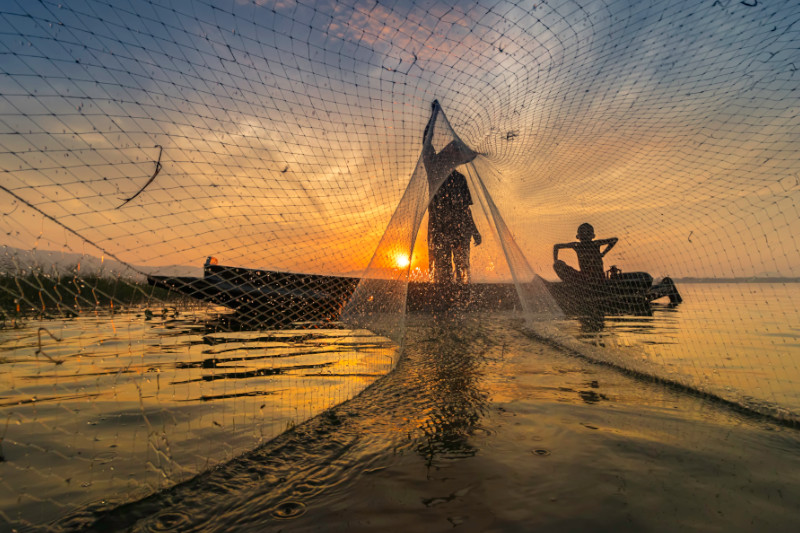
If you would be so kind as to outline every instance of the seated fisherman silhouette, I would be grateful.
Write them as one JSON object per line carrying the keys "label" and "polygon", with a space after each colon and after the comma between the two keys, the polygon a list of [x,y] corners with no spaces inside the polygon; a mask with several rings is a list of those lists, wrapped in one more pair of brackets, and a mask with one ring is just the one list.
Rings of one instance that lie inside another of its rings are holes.
{"label": "seated fisherman silhouette", "polygon": [[473,202],[465,176],[454,168],[471,161],[478,155],[459,140],[454,140],[437,153],[432,143],[435,125],[440,109],[438,101],[434,100],[432,107],[432,114],[425,129],[423,140],[423,161],[426,171],[431,198],[428,209],[429,214],[428,229],[429,269],[433,274],[434,283],[447,284],[455,282],[464,284],[469,282],[470,242],[473,238],[477,247],[481,242],[481,236],[478,231],[471,213],[470,206]]}
{"label": "seated fisherman silhouette", "polygon": [[[595,236],[594,229],[589,223],[583,223],[578,227],[577,236],[578,242],[556,244],[553,248],[554,271],[565,283],[589,285],[602,283],[605,279],[605,275],[603,263],[603,258],[618,241],[617,237],[606,239],[593,240]],[[568,265],[563,261],[558,259],[559,250],[567,248],[575,250],[580,270],[576,270]],[[604,245],[605,249],[601,250]]]}

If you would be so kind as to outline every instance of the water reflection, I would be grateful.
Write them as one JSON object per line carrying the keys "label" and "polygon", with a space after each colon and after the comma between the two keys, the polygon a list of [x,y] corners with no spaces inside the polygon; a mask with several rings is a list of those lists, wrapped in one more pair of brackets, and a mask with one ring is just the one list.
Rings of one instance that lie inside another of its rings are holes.
{"label": "water reflection", "polygon": [[[696,397],[677,395],[669,389],[649,387],[593,365],[586,369],[575,359],[548,352],[504,324],[464,320],[435,321],[427,316],[411,318],[404,356],[396,370],[353,399],[331,409],[260,448],[187,483],[127,506],[84,518],[92,531],[154,529],[168,524],[171,516],[192,516],[182,530],[279,530],[295,512],[309,510],[290,525],[294,531],[335,530],[345,519],[365,530],[401,528],[420,530],[430,529],[430,512],[438,510],[455,526],[463,514],[482,530],[497,529],[498,521],[477,522],[500,508],[517,518],[531,508],[530,519],[552,512],[554,494],[580,495],[580,499],[570,498],[558,509],[566,521],[575,518],[575,505],[593,500],[594,491],[605,494],[596,510],[604,521],[610,500],[619,495],[617,484],[608,484],[609,472],[624,472],[627,480],[636,479],[637,495],[652,484],[653,461],[657,456],[659,471],[674,472],[675,502],[684,500],[686,473],[697,474],[717,455],[728,457],[728,465],[742,459],[728,456],[731,421],[724,419],[728,431],[701,429],[689,444],[683,440],[710,417],[706,406],[698,411]],[[687,467],[684,463],[715,435],[724,435],[712,448],[714,455],[701,454]],[[691,414],[679,428],[673,425],[672,413]],[[532,523],[516,521],[499,529],[524,529]],[[640,442],[642,462],[629,463]],[[405,509],[413,520],[403,522],[397,509]],[[641,513],[645,517],[659,507],[649,506]],[[607,316],[607,329],[617,325]],[[565,529],[592,530],[581,525]],[[718,487],[710,478],[705,486]],[[77,517],[68,526],[82,524]]]}
{"label": "water reflection", "polygon": [[577,338],[604,345],[605,340],[625,332],[636,332],[643,335],[653,334],[658,328],[663,327],[663,322],[670,320],[661,314],[663,312],[678,312],[676,306],[652,304],[647,312],[631,314],[612,314],[606,313],[599,309],[584,309],[577,313],[568,314],[568,318],[575,321],[577,328]]}
{"label": "water reflection", "polygon": [[[394,372],[373,384],[368,390],[253,451],[194,480],[141,501],[103,513],[91,530],[130,529],[142,530],[168,522],[170,516],[190,514],[192,530],[279,530],[287,502],[310,511],[291,524],[304,523],[307,531],[332,528],[349,518],[369,529],[396,526],[395,505],[409,503],[410,531],[429,527],[427,510],[459,505],[469,515],[479,500],[465,500],[468,492],[488,498],[489,509],[506,506],[514,516],[558,491],[552,488],[563,482],[563,494],[583,494],[588,502],[595,490],[608,495],[601,500],[600,514],[619,493],[617,486],[610,486],[608,472],[627,472],[626,480],[637,479],[635,494],[645,494],[652,483],[653,460],[665,461],[658,471],[676,472],[672,502],[686,499],[685,480],[701,471],[719,457],[728,465],[738,465],[743,455],[729,455],[731,430],[742,421],[722,416],[723,426],[697,430],[709,421],[709,405],[695,397],[623,377],[594,364],[585,369],[579,360],[548,353],[504,324],[493,324],[489,319],[434,321],[430,316],[410,317],[405,353]],[[688,328],[680,322],[693,305],[683,306],[680,311],[657,307],[653,317],[603,316],[603,327],[594,335],[671,343]],[[566,498],[561,512],[570,520],[575,516],[576,498]],[[661,525],[653,507],[643,506],[642,516]],[[722,435],[713,446],[687,463],[714,435]],[[642,462],[631,463],[631,451],[640,441]],[[719,480],[710,476],[703,486],[717,487]],[[697,356],[693,362],[696,369],[709,362]],[[473,521],[486,514],[482,508],[471,515]],[[688,512],[700,509],[690,497]],[[496,529],[497,523],[485,523],[479,529]],[[719,490],[713,490],[708,501],[716,502]],[[685,419],[677,427],[672,412]],[[347,515],[347,504],[361,514]],[[229,343],[218,343],[213,349],[224,349]],[[569,323],[578,332],[577,318]],[[544,514],[539,506],[531,516]],[[740,479],[739,472],[725,479]]]}
{"label": "water reflection", "polygon": [[469,441],[486,409],[488,394],[482,387],[484,356],[489,347],[484,336],[475,325],[471,328],[465,319],[453,316],[439,318],[431,329],[425,348],[429,358],[419,367],[419,380],[426,385],[424,402],[432,411],[421,428],[425,436],[420,440],[417,450],[425,459],[429,468],[438,459],[457,458],[475,455],[478,451]]}
{"label": "water reflection", "polygon": [[[0,414],[6,423],[1,438],[4,467],[13,473],[13,482],[0,486],[0,512],[31,525],[51,520],[80,504],[104,498],[111,500],[141,496],[175,483],[252,448],[328,408],[350,398],[392,368],[397,347],[387,339],[364,331],[303,325],[298,328],[278,331],[233,328],[217,314],[198,307],[154,313],[145,308],[128,312],[85,314],[74,318],[22,321],[17,328],[0,330]],[[42,327],[54,335],[39,335]]]}
{"label": "water reflection", "polygon": [[576,317],[580,326],[580,331],[584,334],[591,334],[599,332],[603,330],[605,326],[605,315],[599,312],[598,313],[592,314],[580,315]]}
{"label": "water reflection", "polygon": [[[331,494],[349,480],[388,468],[385,459],[418,456],[429,478],[437,471],[479,454],[478,440],[488,432],[480,425],[489,411],[490,386],[485,375],[487,367],[502,353],[505,341],[498,340],[497,333],[477,317],[442,316],[411,317],[403,356],[394,371],[354,398],[328,410],[248,454],[185,484],[122,508],[107,510],[108,506],[98,506],[98,510],[75,515],[62,522],[66,529],[81,527],[91,530],[126,529],[136,524],[137,530],[163,526],[162,514],[182,513],[185,508],[195,514],[192,527],[198,530],[236,527],[259,530],[252,524],[291,517],[284,515],[286,501],[302,505],[325,491]],[[424,505],[437,505],[438,499],[434,498]]]}
{"label": "water reflection", "polygon": [[754,283],[703,284],[697,283],[681,287],[687,299],[679,306],[653,303],[651,314],[595,315],[585,313],[572,315],[561,325],[566,338],[580,341],[576,348],[579,352],[587,346],[589,357],[720,397],[748,409],[780,419],[796,420],[800,411],[800,366],[795,364],[798,354],[796,329],[790,326],[800,320],[795,303],[800,293],[800,284]]}

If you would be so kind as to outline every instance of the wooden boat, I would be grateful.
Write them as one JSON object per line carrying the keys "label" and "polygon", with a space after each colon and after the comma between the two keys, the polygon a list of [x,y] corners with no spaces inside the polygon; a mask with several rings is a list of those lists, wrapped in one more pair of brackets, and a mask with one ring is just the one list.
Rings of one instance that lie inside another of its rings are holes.
{"label": "wooden boat", "polygon": [[[353,277],[271,271],[219,265],[209,259],[205,264],[203,277],[148,276],[148,282],[153,285],[176,291],[202,301],[224,306],[236,310],[239,321],[275,327],[287,326],[308,322],[330,322],[338,320],[344,306],[361,279]],[[671,278],[665,278],[655,286],[652,277],[646,273],[617,273],[600,284],[589,286],[572,286],[562,282],[543,282],[561,308],[568,314],[581,314],[587,311],[609,314],[650,314],[650,302],[667,296],[672,304],[680,303],[680,296]],[[512,283],[476,283],[465,285],[439,285],[431,283],[409,282],[405,309],[412,312],[431,312],[455,309],[470,311],[511,310],[520,308],[519,298]]]}
{"label": "wooden boat", "polygon": [[610,314],[651,314],[650,304],[654,301],[663,298],[669,298],[669,305],[677,305],[683,301],[672,279],[667,276],[654,285],[652,276],[645,272],[623,273],[613,266],[605,279],[598,283],[574,283],[545,281],[546,286],[561,308],[568,314],[582,314],[586,312]]}
{"label": "wooden boat", "polygon": [[[202,277],[147,276],[150,284],[178,292],[199,300],[234,309],[239,320],[273,326],[291,325],[300,322],[328,322],[338,320],[341,311],[361,279],[353,277],[271,271],[219,265],[207,259]],[[406,305],[408,311],[432,312],[457,307],[463,310],[511,310],[520,305],[513,285],[484,283],[442,286],[429,283],[410,282],[408,286]]]}
{"label": "wooden boat", "polygon": [[325,321],[336,320],[343,306],[359,282],[359,278],[269,271],[219,265],[207,261],[204,267],[204,277],[148,276],[148,283],[182,293],[198,300],[230,308],[247,317],[262,317],[264,323],[287,324],[297,321]]}

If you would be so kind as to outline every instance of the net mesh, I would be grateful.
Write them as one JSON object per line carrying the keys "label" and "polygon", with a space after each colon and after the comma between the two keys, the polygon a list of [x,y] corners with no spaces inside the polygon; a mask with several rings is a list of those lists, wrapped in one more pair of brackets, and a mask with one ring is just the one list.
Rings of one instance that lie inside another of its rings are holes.
{"label": "net mesh", "polygon": [[[0,210],[2,217],[0,367],[3,476],[0,514],[8,524],[42,523],[109,494],[120,501],[142,496],[208,468],[357,393],[396,362],[407,313],[515,313],[532,332],[604,361],[696,389],[788,422],[800,416],[797,331],[800,260],[797,223],[800,180],[797,53],[800,10],[796,3],[722,0],[692,3],[598,1],[340,2],[236,1],[5,1],[0,8]],[[429,220],[454,169],[464,176],[475,230]],[[595,243],[581,248],[577,228],[589,221]],[[470,275],[455,279],[465,239]],[[459,236],[460,246],[436,247],[437,235]],[[586,279],[593,256],[602,279]]]}
{"label": "net mesh", "polygon": [[[519,309],[528,321],[554,318],[562,313],[539,276],[534,273],[504,222],[481,176],[496,177],[492,165],[464,144],[451,128],[438,102],[434,101],[432,114],[424,130],[421,154],[407,187],[358,286],[349,298],[341,316],[347,322],[381,333],[402,342],[405,310],[437,312],[484,310],[507,310],[510,306]],[[418,239],[427,212],[427,221],[422,232],[424,239]],[[470,251],[473,242],[476,246],[475,252]]]}

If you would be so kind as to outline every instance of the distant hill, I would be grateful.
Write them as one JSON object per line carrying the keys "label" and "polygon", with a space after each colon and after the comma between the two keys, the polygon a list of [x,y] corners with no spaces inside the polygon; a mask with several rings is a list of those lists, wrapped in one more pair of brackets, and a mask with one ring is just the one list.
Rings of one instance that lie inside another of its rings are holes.
{"label": "distant hill", "polygon": [[95,274],[110,277],[121,277],[134,280],[143,278],[140,273],[149,274],[157,274],[173,276],[202,276],[202,266],[175,265],[158,267],[135,265],[131,268],[127,265],[111,259],[101,259],[92,255],[46,250],[25,250],[7,246],[0,246],[0,274],[20,274],[34,270],[39,270],[49,273],[67,274],[73,272],[76,266],[80,264],[80,274]]}

